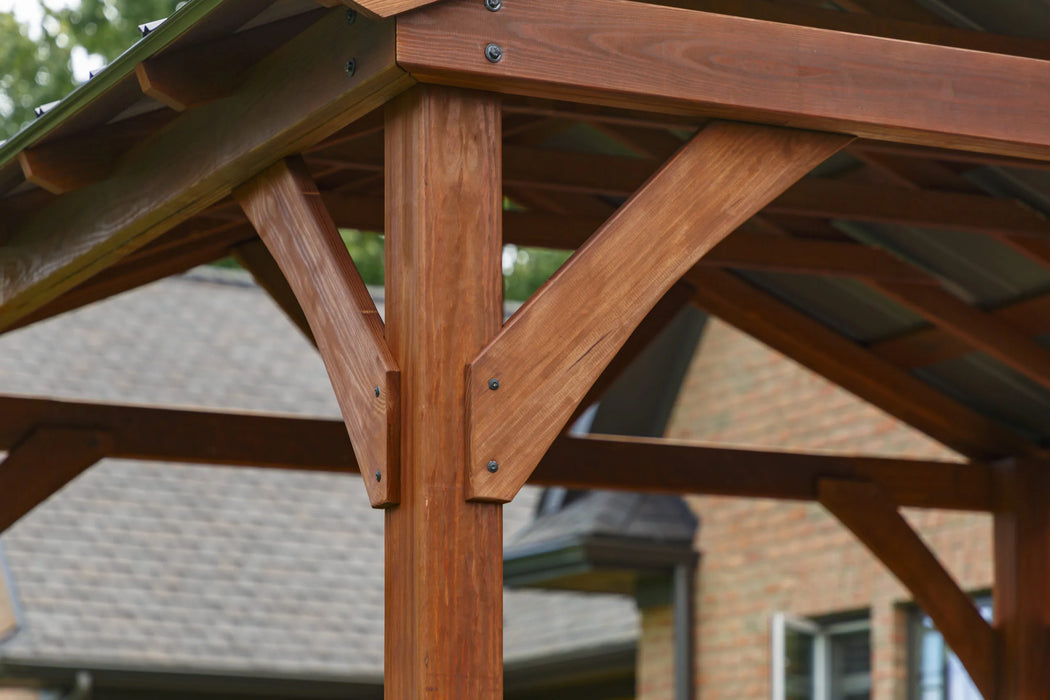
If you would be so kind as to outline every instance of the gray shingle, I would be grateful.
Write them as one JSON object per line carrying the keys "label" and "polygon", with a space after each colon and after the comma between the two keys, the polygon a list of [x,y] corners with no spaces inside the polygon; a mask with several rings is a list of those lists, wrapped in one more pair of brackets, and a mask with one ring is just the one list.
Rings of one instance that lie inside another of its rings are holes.
{"label": "gray shingle", "polygon": [[[218,671],[377,677],[382,665],[382,514],[369,508],[364,488],[356,476],[161,464],[108,460],[95,466],[2,535],[24,613],[24,627],[0,648],[0,659]],[[254,285],[182,277],[166,280],[0,338],[0,380],[4,392],[95,400],[272,411],[338,417],[338,409],[319,356]],[[505,593],[506,654],[509,661],[633,639],[638,632],[634,601],[618,597],[537,592]],[[537,493],[527,488],[505,511],[505,531],[509,538],[530,520]]]}

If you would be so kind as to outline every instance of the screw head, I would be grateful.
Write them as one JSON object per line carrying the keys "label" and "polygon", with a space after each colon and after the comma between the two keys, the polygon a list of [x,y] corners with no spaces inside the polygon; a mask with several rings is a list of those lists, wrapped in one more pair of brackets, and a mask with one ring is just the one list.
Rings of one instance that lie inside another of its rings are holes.
{"label": "screw head", "polygon": [[493,460],[488,462],[487,466],[487,470],[491,473],[496,473],[499,468],[498,462]]}
{"label": "screw head", "polygon": [[353,76],[356,71],[356,59],[351,59],[346,62],[345,67],[345,71],[348,76]]}
{"label": "screw head", "polygon": [[376,482],[381,482],[382,475],[381,471],[376,471],[375,474],[375,478]]}
{"label": "screw head", "polygon": [[358,15],[357,11],[353,9],[347,9],[346,14],[346,20],[347,24],[351,24],[351,25],[355,23]]}
{"label": "screw head", "polygon": [[488,388],[494,391],[500,388],[500,383],[498,378],[490,378],[488,382]]}
{"label": "screw head", "polygon": [[484,0],[485,7],[489,10],[493,12],[499,11],[502,7],[502,0]]}
{"label": "screw head", "polygon": [[500,46],[490,42],[485,49],[485,55],[488,60],[493,63],[497,63],[501,61],[503,57],[503,52]]}
{"label": "screw head", "polygon": [[379,386],[375,386],[374,389],[374,393],[375,397],[379,397],[381,393],[380,388]]}

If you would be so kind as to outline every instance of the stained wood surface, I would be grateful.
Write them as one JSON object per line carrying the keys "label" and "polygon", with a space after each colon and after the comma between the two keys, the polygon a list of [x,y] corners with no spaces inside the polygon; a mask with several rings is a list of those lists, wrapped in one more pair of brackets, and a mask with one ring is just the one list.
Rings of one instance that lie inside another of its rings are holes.
{"label": "stained wood surface", "polygon": [[260,240],[252,240],[236,246],[230,251],[240,265],[250,272],[260,287],[264,289],[290,320],[313,345],[317,344],[301,306],[283,273],[264,243]]}
{"label": "stained wood surface", "polygon": [[[185,112],[137,149],[127,154],[105,181],[68,193],[13,230],[0,253],[0,327],[4,327],[228,194],[231,188],[286,154],[297,152],[333,133],[380,105],[412,83],[393,62],[393,24],[363,21],[348,26],[343,11],[335,10],[252,69],[235,95]],[[345,73],[348,47],[352,47],[358,66],[353,78]]]}
{"label": "stained wood surface", "polygon": [[[608,362],[666,290],[710,249],[792,183],[849,142],[842,136],[718,122],[704,129],[611,217],[542,288],[533,295],[469,366],[470,498],[507,502],[512,499]],[[491,379],[499,380],[499,390],[489,389]],[[500,465],[495,473],[487,466],[493,460]]]}
{"label": "stained wood surface", "polygon": [[0,449],[11,449],[39,426],[61,426],[84,433],[103,432],[110,436],[105,455],[122,459],[324,471],[356,472],[357,468],[344,424],[340,421],[238,412],[214,412],[67,401],[0,395]]}
{"label": "stained wood surface", "polygon": [[[1044,126],[1050,116],[1050,75],[1046,61],[955,48],[615,0],[543,0],[505,4],[500,12],[490,12],[473,0],[450,0],[398,18],[398,62],[418,80],[636,109],[720,117],[842,132],[879,139],[1050,160],[1050,136]],[[486,60],[483,51],[486,42],[497,43],[504,51],[498,64]]]}
{"label": "stained wood surface", "polygon": [[991,512],[995,506],[992,470],[987,464],[869,457],[861,455],[838,455],[784,451],[767,451],[661,439],[590,435],[577,437],[561,436],[554,442],[529,479],[530,484],[583,489],[607,489],[678,494],[697,494],[812,501],[818,499],[818,480],[830,477],[864,479],[880,484],[898,504],[908,506]]}
{"label": "stained wood surface", "polygon": [[464,368],[499,329],[502,314],[501,247],[500,109],[497,97],[421,86],[388,105],[386,136],[386,288],[387,338],[402,371],[402,499],[386,516],[385,697],[399,699],[427,698],[502,699],[502,510],[500,505],[467,502],[466,385]]}
{"label": "stained wood surface", "polygon": [[875,285],[879,290],[933,322],[945,331],[988,353],[1013,369],[1045,387],[1050,388],[1050,351],[1031,337],[997,316],[970,305],[938,287],[920,286],[907,283],[881,282]]}
{"label": "stained wood surface", "polygon": [[783,303],[728,272],[696,268],[686,276],[697,288],[695,302],[702,308],[901,420],[970,458],[984,460],[1037,452],[1038,448],[1011,431],[957,402],[911,375],[804,314]]}
{"label": "stained wood surface", "polygon": [[997,659],[999,695],[984,695],[999,700],[1042,698],[1050,684],[1050,635],[1050,598],[1046,594],[1050,568],[1050,478],[1046,463],[1026,460],[1012,460],[996,465],[997,490],[1001,503],[994,520],[995,582],[994,589],[995,623],[1000,642]]}
{"label": "stained wood surface", "polygon": [[0,465],[0,532],[5,530],[46,498],[103,457],[109,448],[110,437],[100,431],[68,428],[38,427],[8,449],[8,455]]}
{"label": "stained wood surface", "polygon": [[859,539],[910,591],[915,601],[929,617],[963,665],[984,697],[996,698],[996,639],[991,626],[981,616],[972,598],[962,590],[933,553],[897,510],[898,505],[880,486],[867,482],[823,478],[819,483],[819,502]]}
{"label": "stained wood surface", "polygon": [[233,192],[278,265],[307,318],[333,386],[373,507],[386,507],[398,502],[400,483],[400,373],[385,339],[383,322],[303,162],[297,157],[278,162]]}

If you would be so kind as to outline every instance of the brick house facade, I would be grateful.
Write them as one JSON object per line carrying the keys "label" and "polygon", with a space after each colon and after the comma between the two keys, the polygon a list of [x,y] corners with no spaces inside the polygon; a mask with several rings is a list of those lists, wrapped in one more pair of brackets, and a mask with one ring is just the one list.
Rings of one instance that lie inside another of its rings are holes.
{"label": "brick house facade", "polygon": [[[911,697],[909,627],[920,613],[909,602],[908,593],[881,564],[817,504],[720,497],[694,497],[689,501],[701,520],[696,547],[701,554],[696,586],[696,697],[702,700],[759,700],[773,697],[772,621],[776,612],[819,622],[846,618],[870,621],[870,697],[876,700],[905,700]],[[950,451],[759,343],[714,319],[708,323],[667,429],[667,437],[739,445],[946,459],[955,457]],[[991,516],[911,509],[904,513],[965,590],[977,594],[989,592],[992,581]],[[638,700],[672,699],[671,609],[654,607],[643,614],[638,664]]]}

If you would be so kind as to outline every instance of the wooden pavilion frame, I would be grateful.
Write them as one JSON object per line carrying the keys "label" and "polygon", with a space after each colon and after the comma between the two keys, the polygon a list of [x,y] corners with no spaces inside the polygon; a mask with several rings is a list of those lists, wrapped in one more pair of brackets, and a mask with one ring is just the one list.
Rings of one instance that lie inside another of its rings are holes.
{"label": "wooden pavilion frame", "polygon": [[[327,367],[345,422],[1,397],[0,525],[6,527],[99,458],[113,457],[361,472],[373,506],[386,509],[386,693],[389,698],[494,698],[502,696],[502,507],[525,483],[814,500],[824,505],[912,590],[987,698],[1035,698],[1050,688],[1050,472],[1041,446],[914,377],[910,368],[977,347],[1042,386],[1050,387],[1050,352],[1033,338],[1050,327],[1046,297],[988,311],[951,296],[931,275],[871,246],[787,235],[775,222],[778,214],[954,227],[991,236],[1050,265],[1050,222],[1009,200],[936,189],[955,159],[1046,168],[1050,152],[1050,46],[941,26],[753,0],[682,0],[672,7],[622,0],[351,0],[278,23],[157,53],[134,66],[138,89],[166,109],[122,122],[50,136],[19,148],[17,170],[0,170],[5,192],[24,182],[37,186],[0,200],[7,227],[0,250],[0,326],[13,329],[228,254],[236,254],[316,345]],[[562,430],[686,302],[725,319],[966,456],[967,463],[776,453],[626,438],[565,436]],[[856,343],[734,274],[728,269],[788,270],[858,278],[934,322],[935,328],[871,346]],[[900,505],[963,509],[995,514],[995,622],[988,624],[898,511]],[[501,323],[500,247],[503,241],[579,249],[562,270],[505,324]],[[637,157],[541,150],[514,138],[561,119],[596,125]],[[339,237],[337,225],[386,231],[385,326]],[[802,178],[843,148],[882,172],[889,184]],[[266,3],[218,3],[228,25]],[[573,193],[628,199],[618,208],[572,203]],[[503,211],[505,193],[527,205]]]}

